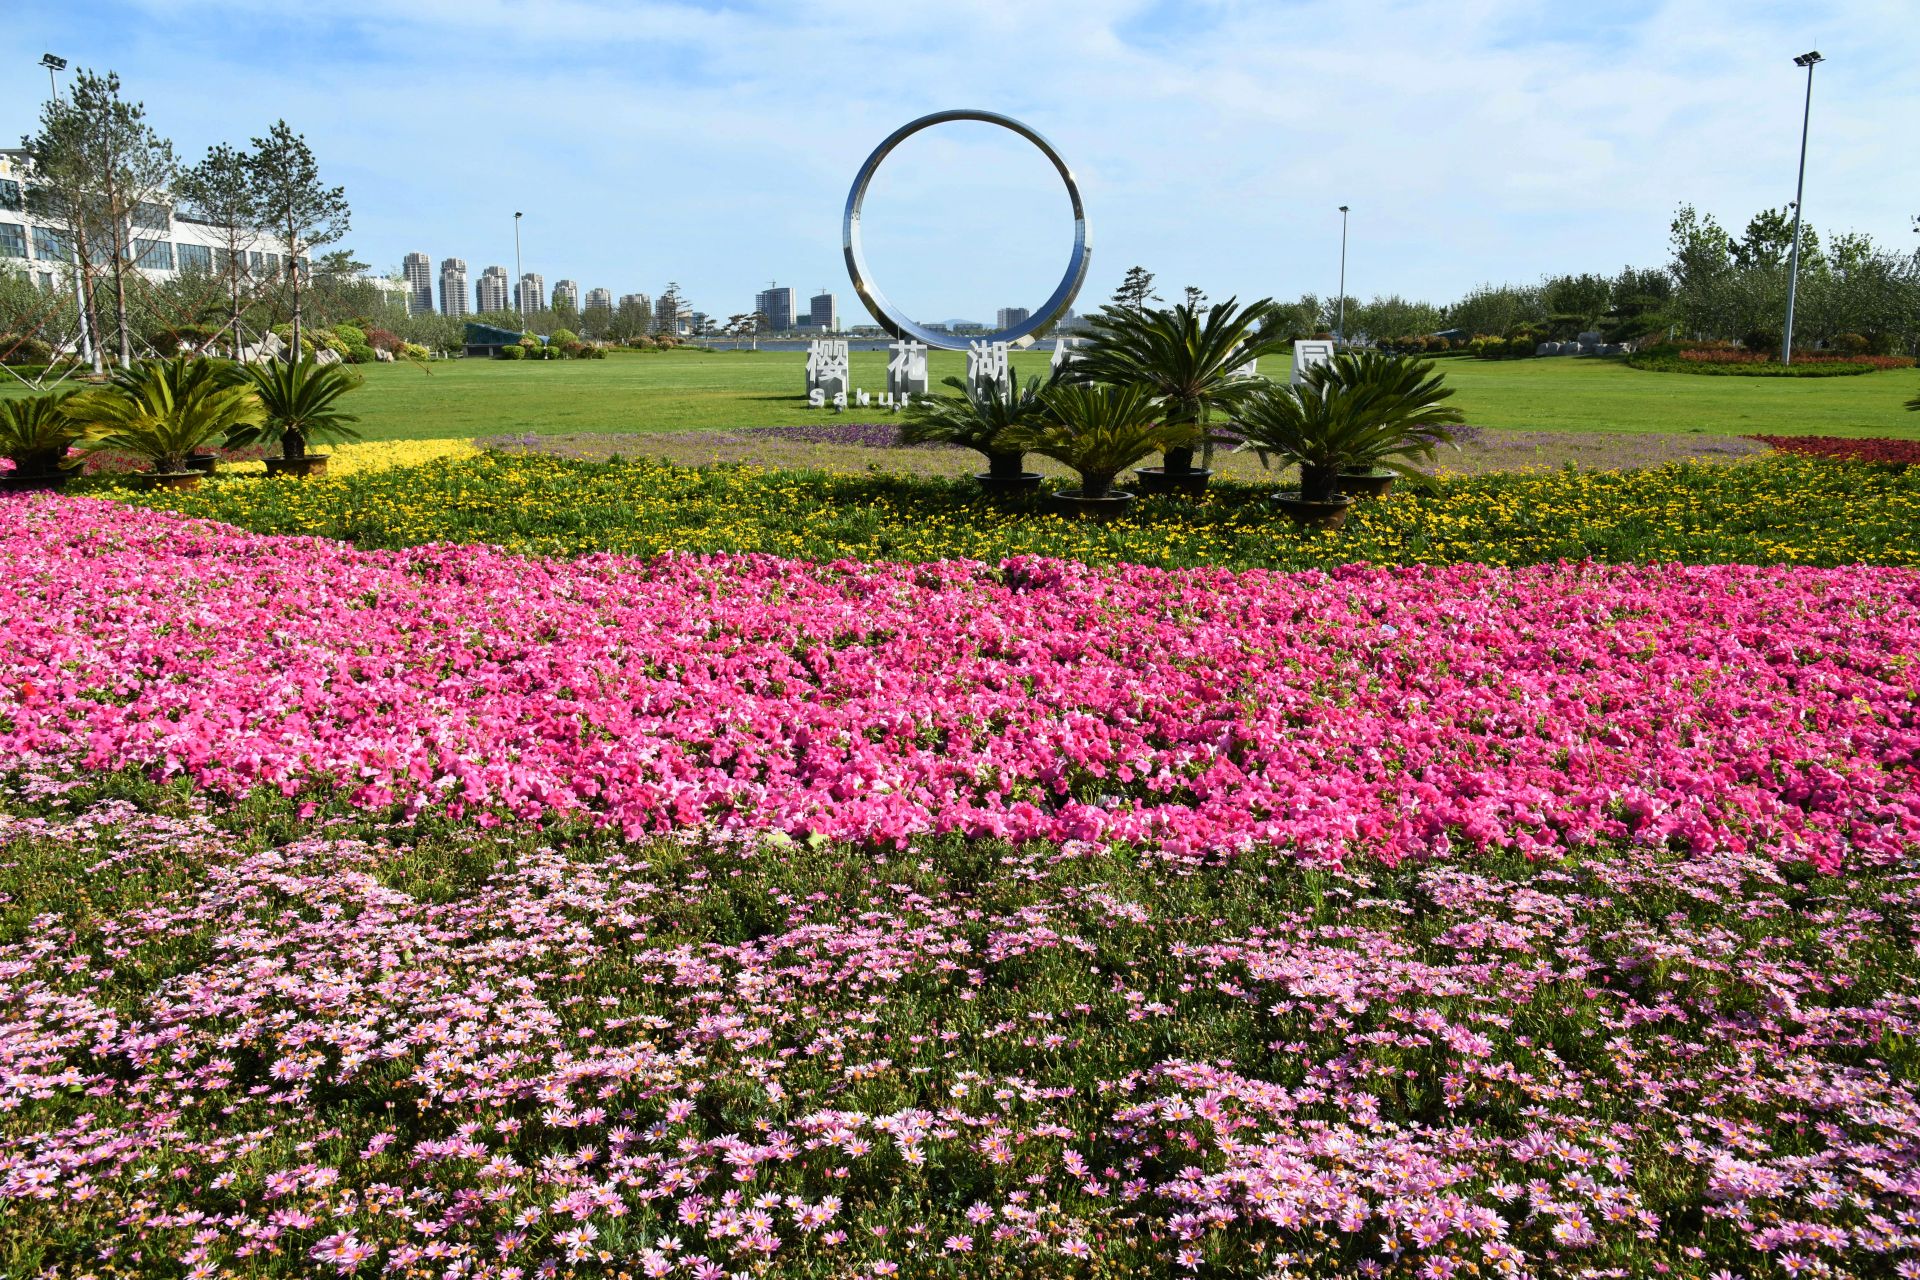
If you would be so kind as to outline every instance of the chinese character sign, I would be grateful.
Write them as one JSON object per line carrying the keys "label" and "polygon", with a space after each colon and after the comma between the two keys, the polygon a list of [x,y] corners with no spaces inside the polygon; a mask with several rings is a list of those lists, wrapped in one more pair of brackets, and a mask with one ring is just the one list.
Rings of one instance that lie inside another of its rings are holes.
{"label": "chinese character sign", "polygon": [[806,388],[809,394],[820,390],[828,399],[846,393],[850,384],[848,345],[845,340],[817,339],[810,342],[806,371]]}
{"label": "chinese character sign", "polygon": [[926,395],[929,390],[927,345],[915,341],[903,340],[889,344],[890,355],[887,371],[887,393],[898,401],[916,395]]}
{"label": "chinese character sign", "polygon": [[1003,386],[1011,380],[1010,345],[1003,341],[988,342],[981,340],[969,341],[967,379],[969,384],[977,387]]}
{"label": "chinese character sign", "polygon": [[1328,340],[1296,340],[1294,344],[1294,354],[1290,385],[1300,385],[1306,372],[1317,365],[1330,362],[1334,355],[1335,344]]}
{"label": "chinese character sign", "polygon": [[1050,373],[1057,379],[1074,363],[1080,358],[1074,339],[1064,337],[1056,338],[1050,364]]}

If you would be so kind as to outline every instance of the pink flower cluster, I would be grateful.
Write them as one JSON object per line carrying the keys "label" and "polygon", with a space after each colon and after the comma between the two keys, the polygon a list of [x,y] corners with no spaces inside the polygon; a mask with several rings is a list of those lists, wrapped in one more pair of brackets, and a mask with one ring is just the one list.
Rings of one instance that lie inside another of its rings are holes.
{"label": "pink flower cluster", "polygon": [[538,817],[579,811],[637,834],[689,828],[900,844],[927,833],[1140,843],[1183,858],[1275,845],[1326,862],[1359,850],[1384,860],[1482,847],[1545,853],[1602,842],[1746,851],[1823,866],[1896,857],[1920,837],[1920,573],[1905,570],[1718,567],[1348,568],[1330,574],[1153,570],[1030,560],[912,566],[796,563],[755,556],[537,561],[475,546],[370,553],[319,540],[273,538],[107,503],[15,498],[0,513],[0,754],[187,776],[221,790],[346,785],[360,800]]}

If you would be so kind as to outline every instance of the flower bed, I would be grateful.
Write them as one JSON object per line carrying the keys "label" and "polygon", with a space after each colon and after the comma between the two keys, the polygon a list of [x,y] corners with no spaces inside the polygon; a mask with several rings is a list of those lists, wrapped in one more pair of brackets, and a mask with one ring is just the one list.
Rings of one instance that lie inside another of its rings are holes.
{"label": "flower bed", "polygon": [[1877,438],[1851,438],[1812,436],[1781,436],[1760,435],[1749,438],[1766,444],[1778,452],[1850,462],[1881,464],[1911,464],[1920,461],[1920,440]]}
{"label": "flower bed", "polygon": [[192,493],[120,494],[136,503],[215,518],[262,532],[321,535],[387,549],[436,542],[485,542],[533,554],[761,552],[808,560],[988,560],[1030,555],[1175,567],[1331,567],[1352,561],[1528,564],[1562,560],[1920,564],[1920,476],[1781,455],[1738,466],[1673,464],[1628,471],[1558,471],[1449,480],[1431,495],[1408,492],[1357,506],[1337,537],[1298,533],[1268,500],[1275,485],[1218,485],[1205,501],[1146,501],[1127,519],[1105,527],[1059,518],[1041,504],[987,500],[970,483],[725,467],[693,468],[630,460],[602,463],[493,453],[370,475],[292,484],[219,483]]}
{"label": "flower bed", "polygon": [[1307,870],[1268,858],[1176,870],[1074,846],[1026,852],[931,842],[893,859],[829,846],[762,850],[432,824],[389,831],[328,808],[304,822],[283,802],[212,816],[118,778],[94,789],[32,776],[0,800],[0,1217],[21,1274],[805,1277],[1292,1277],[1898,1275],[1920,1260],[1912,1210],[1920,1159],[1916,999],[1920,882],[1908,870],[1788,879],[1765,856],[1609,851],[1604,857]]}
{"label": "flower bed", "polygon": [[1552,857],[1600,842],[1745,851],[1832,867],[1895,858],[1920,834],[1912,653],[1920,643],[1920,573],[1884,569],[1776,570],[1741,568],[1340,569],[1330,575],[1094,569],[1057,561],[858,566],[740,557],[536,561],[473,546],[372,554],[321,541],[275,539],[90,500],[13,498],[0,537],[0,755],[179,774],[223,791],[348,787],[363,805],[543,817],[580,813],[633,835],[687,829],[898,845],[927,834],[1138,843],[1191,859],[1273,845],[1311,862],[1506,849]]}

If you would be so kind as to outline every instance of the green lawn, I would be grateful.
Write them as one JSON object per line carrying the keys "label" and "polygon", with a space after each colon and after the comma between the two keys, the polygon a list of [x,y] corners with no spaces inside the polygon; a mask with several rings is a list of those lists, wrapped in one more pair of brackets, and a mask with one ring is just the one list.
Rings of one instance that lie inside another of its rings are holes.
{"label": "green lawn", "polygon": [[[801,393],[805,355],[798,352],[729,352],[619,353],[603,361],[519,362],[468,360],[435,363],[430,375],[409,366],[371,366],[354,406],[369,439],[465,437],[502,433],[639,432],[794,424],[826,417],[808,408]],[[1920,387],[1913,371],[1818,379],[1707,377],[1639,371],[1613,361],[1546,358],[1495,362],[1451,358],[1440,363],[1469,422],[1486,427],[1584,431],[1920,437],[1920,416],[1901,407]],[[875,391],[885,386],[885,352],[857,352],[852,356],[854,385]],[[964,354],[939,351],[931,359],[934,379],[964,371]],[[1037,352],[1014,361],[1022,373],[1044,372],[1047,357]],[[878,407],[849,414],[871,420],[883,413]],[[1279,360],[1262,370],[1277,375],[1287,367]]]}

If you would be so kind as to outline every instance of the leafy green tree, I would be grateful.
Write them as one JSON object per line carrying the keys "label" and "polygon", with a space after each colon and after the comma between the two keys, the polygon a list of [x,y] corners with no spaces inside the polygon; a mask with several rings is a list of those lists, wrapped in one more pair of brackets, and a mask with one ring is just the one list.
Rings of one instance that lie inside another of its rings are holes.
{"label": "leafy green tree", "polygon": [[[171,145],[146,122],[143,104],[122,99],[119,77],[110,71],[104,76],[83,69],[77,72],[69,96],[50,100],[43,109],[40,133],[24,141],[36,181],[29,188],[35,212],[63,230],[78,253],[79,267],[86,276],[104,265],[110,281],[117,357],[122,369],[132,364],[128,280],[137,277],[143,240],[165,241],[167,210],[162,203],[178,169]],[[88,312],[96,310],[88,280]]]}
{"label": "leafy green tree", "polygon": [[292,359],[299,359],[302,316],[302,255],[339,240],[348,230],[351,212],[342,187],[327,187],[321,180],[317,163],[304,138],[280,119],[263,138],[254,138],[247,164],[258,219],[280,241],[291,298]]}
{"label": "leafy green tree", "polygon": [[1144,308],[1148,302],[1162,300],[1153,292],[1154,274],[1137,265],[1128,269],[1121,284],[1114,293],[1110,306],[1117,307]]}
{"label": "leafy green tree", "polygon": [[262,237],[247,153],[224,144],[215,144],[199,163],[183,171],[176,180],[175,193],[193,216],[208,227],[219,243],[215,246],[214,273],[225,286],[228,304],[227,314],[228,346],[235,359],[239,359],[244,341],[242,322],[246,307],[251,301],[254,288],[249,256]]}

